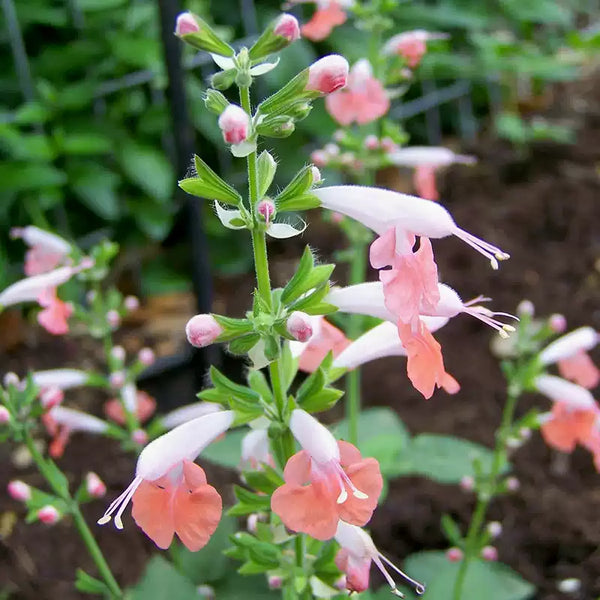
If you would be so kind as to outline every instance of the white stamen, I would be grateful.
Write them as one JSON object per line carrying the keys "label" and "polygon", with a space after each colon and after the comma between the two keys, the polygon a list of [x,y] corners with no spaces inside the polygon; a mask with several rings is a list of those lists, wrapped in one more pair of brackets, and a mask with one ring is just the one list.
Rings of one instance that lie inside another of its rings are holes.
{"label": "white stamen", "polygon": [[341,504],[345,502],[347,500],[348,496],[348,495],[342,483],[342,488],[340,493],[337,499],[337,504]]}
{"label": "white stamen", "polygon": [[[424,593],[426,589],[424,585],[410,577],[400,569],[393,563],[383,555],[379,552],[378,557],[386,563],[399,574],[414,587],[416,593],[420,595]],[[376,560],[376,563],[379,567],[379,564]]]}
{"label": "white stamen", "polygon": [[99,525],[103,525],[107,523],[111,520],[111,514],[118,508],[117,514],[115,516],[115,526],[119,529],[123,529],[121,517],[122,514],[133,495],[143,480],[141,477],[136,477],[121,495],[118,496],[109,506],[105,513],[97,522]]}
{"label": "white stamen", "polygon": [[[346,484],[352,491],[353,496],[359,499],[367,499],[369,496],[357,488],[348,476],[341,466],[337,466],[338,474],[343,492],[338,498],[338,503],[342,503],[346,501],[348,496],[345,488]],[[343,500],[340,501],[340,499],[343,495]]]}

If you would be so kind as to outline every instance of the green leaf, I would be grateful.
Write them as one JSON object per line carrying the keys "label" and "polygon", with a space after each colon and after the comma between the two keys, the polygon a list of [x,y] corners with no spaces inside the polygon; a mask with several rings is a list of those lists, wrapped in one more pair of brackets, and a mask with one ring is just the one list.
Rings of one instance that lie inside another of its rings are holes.
{"label": "green leaf", "polygon": [[462,534],[460,529],[456,522],[447,514],[443,514],[441,518],[441,527],[448,540],[451,544],[456,546],[461,542],[462,538]]}
{"label": "green leaf", "polygon": [[49,188],[63,185],[67,178],[64,172],[50,165],[44,164],[36,164],[13,162],[4,162],[0,164],[0,192],[18,192],[38,190],[44,188]]}
{"label": "green leaf", "polygon": [[254,489],[265,494],[271,495],[275,489],[283,485],[284,481],[275,470],[267,465],[264,465],[261,471],[246,471],[243,475],[245,482]]}
{"label": "green leaf", "polygon": [[235,495],[239,502],[227,511],[227,515],[238,516],[259,512],[264,512],[270,509],[270,496],[256,494],[239,486],[235,485],[234,490]]}
{"label": "green leaf", "polygon": [[257,163],[258,163],[259,198],[262,198],[267,192],[272,183],[274,177],[277,169],[277,163],[271,154],[265,150],[259,155]]}
{"label": "green leaf", "polygon": [[174,191],[175,178],[172,166],[163,153],[152,146],[146,146],[131,140],[125,140],[119,145],[118,156],[121,166],[128,178],[152,198],[162,202],[171,198]]}
{"label": "green leaf", "polygon": [[108,220],[117,220],[121,215],[121,207],[119,198],[116,191],[120,178],[117,174],[96,163],[89,162],[76,165],[68,169],[71,186],[74,192],[84,205],[101,218]]}
{"label": "green leaf", "polygon": [[275,201],[277,208],[281,211],[290,210],[289,205],[296,197],[306,194],[310,189],[313,183],[312,165],[307,165],[297,173],[290,183],[281,191],[276,198]]}
{"label": "green leaf", "polygon": [[102,154],[106,154],[111,152],[113,148],[113,142],[108,136],[95,132],[74,132],[65,135],[63,138],[58,140],[64,153],[70,155],[85,156]]}
{"label": "green leaf", "polygon": [[248,433],[248,428],[243,428],[236,430],[227,432],[224,438],[213,443],[202,452],[202,458],[210,461],[216,464],[233,469],[237,469],[241,462],[241,445],[243,437]]}
{"label": "green leaf", "polygon": [[[413,438],[406,457],[406,462],[400,466],[398,474],[412,474],[425,476],[442,483],[458,484],[465,475],[473,477],[477,476],[474,467],[475,462],[479,463],[483,473],[489,472],[493,458],[493,452],[489,449],[476,443],[454,437],[435,434],[422,434]],[[502,470],[507,470],[507,466]]]}
{"label": "green leaf", "polygon": [[211,365],[210,372],[210,378],[216,388],[222,391],[227,392],[234,396],[247,401],[257,403],[260,398],[258,394],[248,387],[238,384],[232,381],[223,374],[215,367]]}
{"label": "green leaf", "polygon": [[179,181],[179,186],[188,193],[199,197],[214,200],[219,200],[225,203],[237,206],[241,203],[242,199],[239,193],[211,169],[199,156],[194,155],[194,163],[196,176],[187,178]]}
{"label": "green leaf", "polygon": [[[532,597],[535,591],[534,586],[523,579],[515,572],[507,566],[497,562],[488,562],[476,559],[469,564],[462,593],[461,600],[481,600],[483,592],[486,600],[526,600]],[[405,561],[404,570],[412,577],[427,585],[426,593],[422,596],[423,600],[447,600],[452,592],[460,564],[448,561],[444,552],[436,551],[426,551],[409,556]]]}
{"label": "green leaf", "polygon": [[248,383],[250,387],[262,397],[265,401],[271,402],[273,399],[271,388],[265,376],[262,371],[256,370],[251,370],[248,375]]}
{"label": "green leaf", "polygon": [[149,562],[140,582],[131,590],[128,596],[129,600],[172,600],[175,598],[178,600],[198,600],[198,592],[193,582],[176,570],[174,566],[161,556],[155,555]]}
{"label": "green leaf", "polygon": [[110,594],[110,590],[105,583],[89,575],[81,569],[77,569],[75,585],[76,589],[82,592],[90,594],[103,595],[107,598]]}

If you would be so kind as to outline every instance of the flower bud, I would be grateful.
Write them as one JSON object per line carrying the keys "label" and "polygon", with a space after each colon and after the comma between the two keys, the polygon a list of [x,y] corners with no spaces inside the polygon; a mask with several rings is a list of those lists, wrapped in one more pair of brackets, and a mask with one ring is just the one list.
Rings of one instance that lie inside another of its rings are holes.
{"label": "flower bud", "polygon": [[286,326],[287,331],[299,342],[307,342],[312,337],[313,333],[310,317],[306,313],[299,311],[292,312],[287,321]]}
{"label": "flower bud", "polygon": [[561,314],[556,313],[550,316],[548,323],[551,330],[556,333],[561,333],[565,331],[567,326],[566,318]]}
{"label": "flower bud", "polygon": [[255,534],[257,530],[257,526],[259,519],[258,520],[258,515],[255,513],[253,513],[248,516],[247,521],[247,531],[253,534]]}
{"label": "flower bud", "polygon": [[526,316],[533,317],[535,313],[535,307],[533,303],[529,300],[526,299],[521,301],[517,307],[517,314]]}
{"label": "flower bud", "polygon": [[488,545],[482,548],[481,552],[481,556],[484,560],[489,561],[498,561],[498,553],[497,549],[493,546]]}
{"label": "flower bud", "polygon": [[448,561],[453,562],[458,562],[462,560],[464,555],[462,550],[460,548],[456,547],[451,547],[453,548],[448,549],[446,553],[446,557]]}
{"label": "flower bud", "polygon": [[111,349],[111,357],[116,360],[120,362],[122,362],[125,360],[126,354],[125,350],[122,346],[119,345],[115,346]]}
{"label": "flower bud", "polygon": [[103,497],[106,493],[106,486],[97,474],[93,472],[89,472],[86,476],[85,481],[87,493],[94,498],[99,498]]}
{"label": "flower bud", "polygon": [[289,14],[283,13],[276,22],[273,31],[274,34],[284,38],[290,43],[300,38],[300,28],[297,19]]}
{"label": "flower bud", "polygon": [[381,141],[380,143],[381,147],[384,151],[388,153],[393,152],[398,149],[397,145],[396,144],[392,139],[388,137],[384,137]]}
{"label": "flower bud", "polygon": [[180,36],[191,33],[196,33],[200,31],[200,28],[193,14],[186,12],[177,16],[176,22],[175,35]]}
{"label": "flower bud", "polygon": [[6,407],[2,406],[0,406],[0,425],[4,425],[10,422],[10,413]]}
{"label": "flower bud", "polygon": [[229,104],[225,110],[221,114],[218,120],[218,125],[222,132],[225,142],[233,145],[238,144],[244,141],[248,138],[250,126],[250,117],[241,107],[235,104]]}
{"label": "flower bud", "polygon": [[500,522],[496,521],[493,521],[488,523],[487,528],[488,532],[492,538],[496,538],[500,536],[502,532],[502,526]]}
{"label": "flower bud", "polygon": [[273,590],[277,589],[281,589],[281,588],[283,584],[283,579],[281,576],[277,575],[269,575],[267,579],[269,588]]}
{"label": "flower bud", "polygon": [[121,320],[119,313],[115,310],[109,310],[106,315],[106,320],[108,324],[109,324],[111,328],[115,329],[119,327]]}
{"label": "flower bud", "polygon": [[220,115],[226,109],[229,104],[229,102],[225,96],[220,92],[214,89],[210,88],[205,92],[205,106],[207,109],[215,114]]}
{"label": "flower bud", "polygon": [[185,331],[189,343],[198,348],[207,346],[213,343],[223,331],[222,328],[211,314],[200,314],[191,318],[186,325]]}
{"label": "flower bud", "polygon": [[520,488],[520,484],[519,480],[515,477],[508,477],[506,480],[506,486],[509,491],[516,491]]}
{"label": "flower bud", "polygon": [[313,165],[311,168],[312,180],[313,185],[321,182],[322,178],[320,171],[317,167]]}
{"label": "flower bud", "polygon": [[466,475],[461,478],[459,486],[465,491],[471,491],[473,490],[475,486],[475,482],[472,476],[471,476]]}
{"label": "flower bud", "polygon": [[346,575],[341,575],[333,584],[334,588],[339,590],[344,591],[347,589],[347,579]]}
{"label": "flower bud", "polygon": [[154,352],[151,348],[145,347],[139,351],[138,355],[138,359],[143,365],[148,366],[154,363],[156,357]]}
{"label": "flower bud", "polygon": [[26,502],[30,500],[31,496],[31,489],[29,485],[22,481],[18,480],[13,480],[8,484],[7,489],[10,496],[15,500],[22,502]]}
{"label": "flower bud", "polygon": [[57,523],[60,519],[60,514],[54,506],[50,505],[46,505],[38,510],[37,515],[38,519],[43,523],[48,524],[53,524]]}
{"label": "flower bud", "polygon": [[13,372],[9,372],[5,374],[3,381],[5,387],[13,386],[16,387],[19,385],[20,381],[18,376]]}
{"label": "flower bud", "polygon": [[379,140],[376,135],[370,134],[365,138],[364,143],[364,147],[369,150],[375,150],[379,148]]}
{"label": "flower bud", "polygon": [[131,438],[136,444],[141,445],[145,445],[148,441],[148,437],[147,433],[143,430],[142,429],[138,429],[134,431],[133,431],[131,435]]}
{"label": "flower bud", "polygon": [[121,388],[125,383],[126,378],[124,371],[117,371],[110,374],[109,381],[112,388]]}
{"label": "flower bud", "polygon": [[271,221],[275,212],[275,204],[270,200],[266,199],[259,202],[257,206],[257,212],[263,219],[268,225]]}
{"label": "flower bud", "polygon": [[40,402],[42,406],[45,410],[49,410],[63,402],[64,396],[64,392],[60,388],[56,387],[52,387],[43,390],[40,395]]}
{"label": "flower bud", "polygon": [[311,153],[310,157],[312,162],[318,167],[324,167],[328,164],[329,160],[329,155],[323,150],[316,150]]}
{"label": "flower bud", "polygon": [[128,311],[133,311],[138,309],[140,305],[139,299],[136,296],[130,295],[124,299],[124,304],[125,306]]}
{"label": "flower bud", "polygon": [[329,94],[345,86],[347,82],[349,67],[347,60],[339,55],[334,54],[323,57],[309,67],[309,77],[306,89],[312,91],[316,91],[322,94]]}
{"label": "flower bud", "polygon": [[340,148],[337,144],[331,143],[329,143],[325,145],[323,149],[328,155],[333,156],[338,156],[340,153]]}

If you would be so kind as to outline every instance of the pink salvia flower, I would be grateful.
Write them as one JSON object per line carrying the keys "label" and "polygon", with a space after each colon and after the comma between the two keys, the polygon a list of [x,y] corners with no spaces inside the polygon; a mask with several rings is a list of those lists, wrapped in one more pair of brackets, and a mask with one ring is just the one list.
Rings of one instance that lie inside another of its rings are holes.
{"label": "pink salvia flower", "polygon": [[221,411],[221,406],[210,402],[195,402],[176,409],[160,417],[160,421],[165,429],[172,429],[189,421],[211,413]]}
{"label": "pink salvia flower", "polygon": [[179,36],[191,33],[195,33],[200,31],[200,28],[196,20],[192,14],[188,12],[178,14],[176,21],[175,35]]}
{"label": "pink salvia flower", "polygon": [[213,343],[223,331],[221,327],[213,316],[209,314],[199,314],[191,318],[186,325],[185,331],[189,343],[196,347],[204,347]]}
{"label": "pink salvia flower", "polygon": [[89,495],[94,498],[99,498],[103,497],[106,493],[106,486],[97,474],[93,472],[89,472],[86,476],[85,481],[86,485],[86,489]]}
{"label": "pink salvia flower", "polygon": [[278,35],[287,39],[290,43],[300,38],[300,28],[297,19],[290,14],[284,13],[279,18],[274,28],[273,32]]}
{"label": "pink salvia flower", "polygon": [[396,149],[388,155],[391,162],[398,166],[414,167],[423,166],[435,167],[436,168],[449,166],[453,164],[473,165],[477,160],[471,156],[458,154],[451,150],[445,147],[423,146],[410,146]]}
{"label": "pink salvia flower", "polygon": [[60,519],[61,515],[55,507],[51,505],[46,505],[38,510],[37,515],[38,518],[42,523],[50,525],[57,523]]}
{"label": "pink salvia flower", "polygon": [[558,369],[561,376],[574,382],[588,389],[592,389],[596,387],[600,381],[600,371],[596,366],[589,355],[582,351],[572,356],[558,361]]}
{"label": "pink salvia flower", "polygon": [[312,91],[316,91],[322,94],[329,94],[345,86],[347,82],[349,70],[349,66],[347,60],[339,55],[333,54],[324,57],[318,60],[309,67],[309,77],[306,89]]}
{"label": "pink salvia flower", "polygon": [[19,480],[14,480],[9,483],[7,488],[10,496],[15,500],[22,502],[26,502],[30,500],[32,495],[30,486],[24,482]]}
{"label": "pink salvia flower", "polygon": [[596,406],[584,409],[579,409],[559,401],[554,404],[551,414],[544,419],[540,428],[543,437],[548,445],[563,452],[571,453],[579,443],[587,448],[593,441],[596,429],[596,424],[600,416],[600,409]]}
{"label": "pink salvia flower", "polygon": [[562,333],[566,330],[567,324],[565,316],[561,314],[556,313],[556,314],[551,315],[548,321],[549,325],[551,329],[554,333]]}
{"label": "pink salvia flower", "polygon": [[399,34],[390,38],[384,47],[384,54],[395,54],[403,57],[410,68],[415,68],[419,64],[427,49],[426,42],[430,40],[449,38],[448,34],[440,33],[433,33],[422,30],[416,30]]}
{"label": "pink salvia flower", "polygon": [[222,112],[218,122],[223,134],[223,139],[229,144],[240,144],[248,139],[250,128],[250,117],[244,109],[236,104],[229,104],[226,109]]}
{"label": "pink salvia flower", "polygon": [[318,7],[309,22],[302,26],[302,35],[312,41],[321,41],[328,37],[335,27],[343,24],[347,18],[346,14],[340,3],[332,0],[318,3]]}
{"label": "pink salvia flower", "polygon": [[364,525],[369,521],[376,506],[383,484],[378,462],[372,458],[363,459],[359,451],[350,443],[335,440],[329,430],[302,409],[295,409],[290,420],[290,428],[303,449],[289,459],[284,470],[284,484],[274,491],[271,500],[271,508],[290,530],[306,533],[319,540],[327,540],[335,535],[339,519],[358,525]]}
{"label": "pink salvia flower", "polygon": [[54,335],[62,335],[67,333],[69,329],[68,323],[68,319],[73,312],[73,307],[71,303],[65,302],[58,298],[56,288],[47,288],[41,292],[37,299],[39,304],[43,309],[38,313],[37,318],[39,324],[50,333]]}
{"label": "pink salvia flower", "polygon": [[31,276],[45,273],[52,270],[65,262],[72,249],[70,244],[62,238],[54,234],[34,226],[28,226],[23,228],[12,228],[10,233],[12,238],[21,238],[30,248],[26,254],[25,266],[24,271],[27,276]]}
{"label": "pink salvia flower", "polygon": [[49,410],[62,403],[64,396],[64,392],[60,388],[56,387],[51,387],[45,389],[41,391],[40,396],[40,402],[42,406],[45,410]]}
{"label": "pink salvia flower", "polygon": [[428,200],[437,201],[439,200],[439,194],[436,183],[436,168],[428,165],[420,165],[415,168],[413,175],[413,183],[416,194],[420,197]]}
{"label": "pink salvia flower", "polygon": [[6,407],[2,406],[0,406],[0,425],[5,425],[10,422],[11,418],[10,413]]}
{"label": "pink salvia flower", "polygon": [[204,448],[228,429],[233,421],[234,415],[233,411],[219,411],[190,421],[157,438],[145,447],[139,455],[134,480],[121,495],[111,503],[104,515],[98,522],[102,525],[109,522],[113,516],[117,529],[123,529],[122,514],[131,500],[133,504],[132,515],[138,526],[162,549],[169,548],[175,533],[189,550],[197,551],[206,544],[216,529],[222,513],[222,501],[217,491],[208,484],[203,469],[192,462]]}
{"label": "pink salvia flower", "polygon": [[140,446],[145,446],[147,443],[149,438],[147,432],[142,429],[135,429],[131,434],[131,438],[134,443]]}
{"label": "pink salvia flower", "polygon": [[378,551],[371,537],[361,528],[340,520],[335,533],[335,538],[341,547],[336,556],[335,562],[338,567],[346,576],[346,588],[351,592],[362,592],[367,590],[369,586],[370,568],[372,561],[376,564],[389,585],[393,594],[400,597],[405,597],[396,587],[396,583],[386,568],[386,564],[410,584],[419,595],[425,592],[425,586],[409,577]]}
{"label": "pink salvia flower", "polygon": [[286,329],[296,340],[303,343],[309,341],[313,334],[313,331],[310,316],[303,312],[299,311],[293,311],[286,322]]}
{"label": "pink salvia flower", "polygon": [[455,235],[489,259],[493,268],[498,268],[498,261],[508,259],[509,255],[498,248],[474,236],[458,227],[448,212],[438,203],[385,189],[359,186],[333,186],[316,189],[310,192],[319,198],[323,207],[350,217],[360,222],[381,236],[392,227],[397,228],[396,239],[402,239],[398,232],[434,239]]}
{"label": "pink salvia flower", "polygon": [[371,65],[368,60],[362,59],[355,63],[349,73],[347,86],[327,96],[325,101],[327,110],[334,119],[339,123],[346,126],[354,122],[361,124],[367,124],[381,117],[389,110],[390,102],[381,82],[373,77]]}

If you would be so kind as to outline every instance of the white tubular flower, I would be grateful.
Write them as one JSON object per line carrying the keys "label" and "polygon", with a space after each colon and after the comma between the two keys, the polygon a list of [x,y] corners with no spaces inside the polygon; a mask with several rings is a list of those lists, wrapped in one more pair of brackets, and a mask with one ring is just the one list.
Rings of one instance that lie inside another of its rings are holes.
{"label": "white tubular flower", "polygon": [[205,415],[220,411],[221,410],[220,406],[214,403],[206,402],[197,402],[176,409],[160,417],[160,421],[166,429],[172,429],[187,422]]}
{"label": "white tubular flower", "polygon": [[557,339],[548,345],[539,355],[539,359],[543,365],[549,365],[574,356],[582,351],[588,351],[594,348],[600,340],[600,335],[591,327],[581,327]]}
{"label": "white tubular flower", "polygon": [[80,431],[99,434],[105,432],[108,428],[108,423],[94,416],[87,413],[59,405],[51,409],[48,414],[55,423],[63,426],[70,431]]}
{"label": "white tubular flower", "polygon": [[398,149],[388,154],[388,159],[394,164],[400,166],[414,167],[421,166],[442,167],[457,163],[464,164],[474,164],[477,160],[471,156],[457,154],[448,148],[443,147],[413,146]]}
{"label": "white tubular flower", "polygon": [[35,384],[42,389],[51,388],[58,388],[64,390],[85,385],[88,379],[88,374],[82,370],[67,368],[55,369],[37,371],[32,373],[32,377]]}
{"label": "white tubular flower", "polygon": [[11,285],[0,293],[0,306],[5,307],[24,302],[28,302],[37,301],[41,294],[47,290],[63,284],[71,278],[79,269],[68,266],[64,266],[45,273],[25,278]]}
{"label": "white tubular flower", "polygon": [[591,393],[583,387],[556,376],[550,375],[541,375],[535,378],[534,383],[535,388],[554,402],[562,402],[574,408],[581,409],[593,409],[597,406]]}

